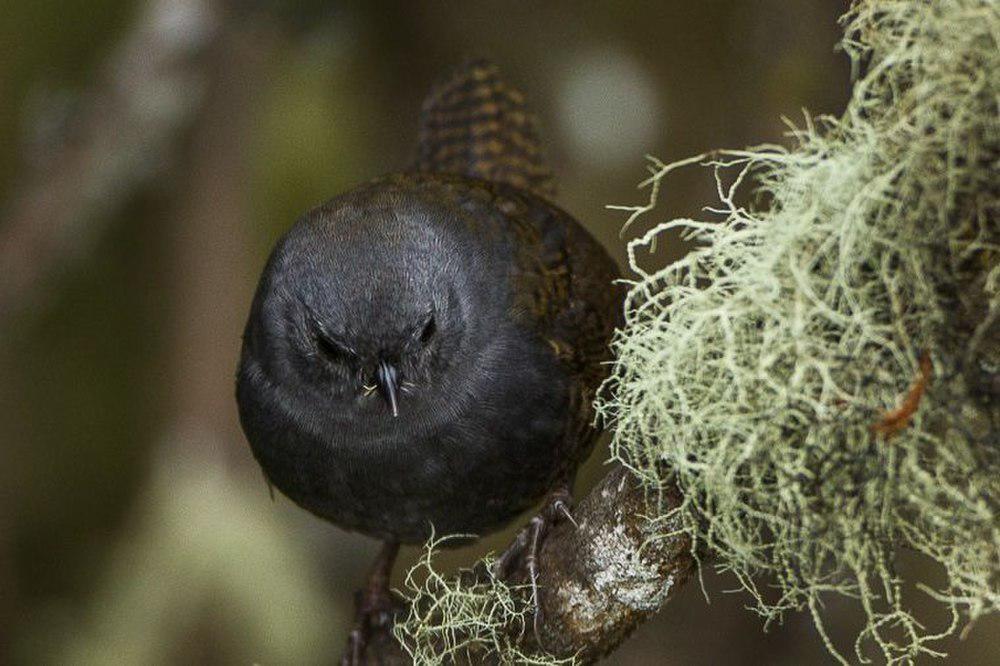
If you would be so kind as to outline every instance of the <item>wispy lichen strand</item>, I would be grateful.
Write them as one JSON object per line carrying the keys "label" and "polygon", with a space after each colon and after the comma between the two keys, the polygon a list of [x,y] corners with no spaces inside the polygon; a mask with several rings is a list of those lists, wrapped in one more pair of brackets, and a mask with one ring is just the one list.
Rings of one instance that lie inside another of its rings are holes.
{"label": "wispy lichen strand", "polygon": [[409,608],[408,616],[395,624],[394,633],[416,664],[432,666],[443,664],[480,662],[507,665],[557,666],[573,664],[573,659],[560,659],[541,653],[527,653],[520,648],[520,639],[525,631],[532,631],[534,608],[529,587],[508,585],[495,576],[492,557],[477,563],[475,571],[468,570],[449,576],[442,574],[434,565],[435,552],[444,540],[432,538],[427,544],[420,560],[407,573],[404,592]]}
{"label": "wispy lichen strand", "polygon": [[[820,119],[792,132],[796,145],[714,153],[721,220],[677,220],[661,223],[629,245],[630,264],[636,274],[626,304],[626,323],[614,342],[617,360],[597,408],[614,426],[614,455],[654,487],[675,480],[686,495],[680,512],[685,530],[749,591],[769,622],[792,610],[810,611],[830,651],[846,660],[823,630],[822,597],[835,593],[858,599],[868,621],[854,648],[856,659],[866,661],[873,645],[888,663],[935,653],[934,641],[1000,606],[1000,416],[997,375],[1000,371],[1000,212],[997,176],[1000,160],[1000,5],[991,0],[873,1],[856,3],[845,18],[845,49],[862,73],[843,117]],[[893,566],[900,546],[913,549],[939,562],[947,579],[943,589],[914,581],[952,610],[953,623],[934,629],[925,627],[910,611],[909,593]],[[688,256],[656,271],[643,270],[644,255],[666,232],[677,229],[697,246]],[[901,407],[918,378],[924,355],[931,360],[930,377],[911,417],[900,428],[881,432],[873,426]],[[653,162],[650,204],[632,209],[628,225],[654,212],[659,184],[675,166]],[[743,192],[752,182],[758,203],[743,204]]]}

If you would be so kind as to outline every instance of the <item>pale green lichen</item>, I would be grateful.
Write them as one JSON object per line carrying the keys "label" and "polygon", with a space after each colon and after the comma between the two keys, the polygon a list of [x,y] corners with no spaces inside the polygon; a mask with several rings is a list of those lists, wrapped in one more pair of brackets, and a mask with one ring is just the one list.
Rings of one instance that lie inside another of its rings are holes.
{"label": "pale green lichen", "polygon": [[433,561],[435,552],[445,539],[432,538],[425,546],[423,555],[407,574],[403,594],[409,605],[408,615],[394,625],[394,634],[416,664],[432,666],[455,663],[497,663],[505,666],[519,664],[538,666],[573,665],[574,660],[527,652],[519,645],[524,634],[533,630],[534,606],[530,586],[510,586],[494,574],[494,560],[489,557],[477,563],[475,571],[465,570],[448,577],[436,569]]}
{"label": "pale green lichen", "polygon": [[[676,482],[686,496],[678,515],[699,551],[711,553],[720,568],[735,575],[767,621],[779,620],[787,610],[809,610],[830,652],[847,661],[823,630],[823,597],[834,593],[857,599],[868,620],[854,647],[857,660],[869,660],[872,646],[890,664],[936,653],[933,642],[1000,606],[1000,415],[996,379],[1000,363],[1000,183],[1000,5],[994,0],[872,0],[856,3],[845,17],[845,48],[860,72],[846,112],[793,131],[796,146],[720,152],[711,160],[719,185],[719,221],[676,220],[659,224],[629,246],[630,265],[639,277],[630,283],[625,325],[614,341],[617,360],[597,408],[614,425],[614,455],[653,487]],[[674,228],[697,245],[686,257],[659,270],[643,270],[640,254]],[[925,355],[932,361],[931,375],[911,421],[896,432],[875,432],[872,427],[906,402]],[[893,565],[900,548],[914,549],[939,563],[946,584],[902,580]],[[925,627],[910,611],[911,582],[951,609],[953,621],[935,629]],[[654,210],[660,181],[676,166],[654,162],[650,204],[631,209],[629,224]],[[756,195],[751,203],[742,203],[744,189],[752,185]]]}

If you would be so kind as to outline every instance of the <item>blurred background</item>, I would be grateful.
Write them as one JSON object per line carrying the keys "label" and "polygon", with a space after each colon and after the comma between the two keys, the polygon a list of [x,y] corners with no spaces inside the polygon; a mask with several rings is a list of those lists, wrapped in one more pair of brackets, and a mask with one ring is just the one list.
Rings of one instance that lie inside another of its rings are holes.
{"label": "blurred background", "polygon": [[[626,0],[614,2],[345,2],[305,0],[0,0],[0,261],[0,663],[23,664],[323,664],[337,661],[352,615],[352,598],[377,544],[320,522],[280,497],[272,499],[239,429],[233,394],[240,335],[256,279],[272,244],[300,213],[361,181],[405,167],[414,154],[416,120],[422,96],[437,77],[464,58],[483,54],[495,60],[538,112],[560,185],[559,199],[624,265],[623,217],[604,205],[641,203],[646,153],[670,161],[715,148],[786,140],[782,116],[839,112],[849,92],[849,62],[834,50],[843,0]],[[705,573],[709,605],[695,581],[611,658],[610,664],[830,664],[808,617],[794,616],[765,633],[732,582]],[[668,179],[660,213],[689,216],[714,200],[711,173],[693,168]],[[956,664],[1000,664],[996,620],[975,626],[964,641],[944,645]],[[846,603],[831,600],[829,630],[846,650],[857,626]],[[451,568],[509,540],[510,532],[445,556]],[[578,481],[581,493],[603,473],[607,449],[597,451]],[[666,261],[684,250],[675,243],[652,260]],[[395,580],[416,553],[404,549]]]}

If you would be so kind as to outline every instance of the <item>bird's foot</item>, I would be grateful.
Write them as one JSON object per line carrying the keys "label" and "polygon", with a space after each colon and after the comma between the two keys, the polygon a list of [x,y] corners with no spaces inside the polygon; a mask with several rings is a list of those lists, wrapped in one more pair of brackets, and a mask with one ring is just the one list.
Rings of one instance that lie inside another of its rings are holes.
{"label": "bird's foot", "polygon": [[341,666],[363,666],[367,663],[366,650],[372,639],[382,633],[390,631],[395,617],[404,607],[393,595],[389,588],[389,574],[398,549],[398,543],[387,543],[377,559],[367,586],[356,593],[355,604],[355,623],[349,635],[347,647],[341,661]]}
{"label": "bird's foot", "polygon": [[537,558],[539,549],[545,537],[553,526],[565,519],[576,525],[571,512],[573,501],[568,487],[562,486],[551,492],[538,514],[523,528],[519,532],[512,543],[501,555],[495,563],[494,573],[501,579],[511,578],[519,571],[524,570],[517,565],[522,565],[530,576],[532,568],[537,571]]}
{"label": "bird's foot", "polygon": [[496,562],[494,572],[501,579],[512,579],[518,571],[526,572],[527,581],[531,589],[534,612],[533,625],[536,638],[540,645],[539,630],[542,619],[542,610],[538,592],[538,582],[539,572],[538,557],[542,543],[553,527],[565,519],[576,525],[571,513],[572,499],[568,486],[561,486],[549,495],[540,511],[518,534],[513,542]]}
{"label": "bird's foot", "polygon": [[367,647],[374,637],[383,632],[387,632],[391,629],[395,615],[401,610],[402,605],[394,599],[388,590],[361,590],[357,592],[356,605],[356,614],[354,626],[349,635],[347,647],[340,666],[363,666],[367,663],[366,656]]}

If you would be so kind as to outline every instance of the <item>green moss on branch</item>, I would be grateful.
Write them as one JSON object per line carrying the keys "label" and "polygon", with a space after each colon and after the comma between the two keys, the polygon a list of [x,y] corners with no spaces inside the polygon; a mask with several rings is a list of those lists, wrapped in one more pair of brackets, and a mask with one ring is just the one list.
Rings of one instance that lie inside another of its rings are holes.
{"label": "green moss on branch", "polygon": [[[796,146],[722,152],[710,163],[716,169],[722,221],[677,220],[661,223],[628,247],[636,275],[626,304],[627,322],[614,343],[618,360],[598,408],[615,426],[615,455],[653,487],[676,482],[686,497],[680,512],[686,532],[742,583],[768,622],[794,609],[811,611],[830,651],[846,661],[823,630],[822,597],[837,594],[857,599],[868,618],[854,651],[863,662],[873,644],[889,663],[935,653],[934,641],[1000,606],[1000,218],[997,169],[1000,164],[1000,8],[993,0],[872,1],[856,3],[846,18],[844,47],[863,74],[841,119],[825,118],[792,132]],[[934,590],[925,580],[916,582],[954,612],[952,624],[928,629],[912,614],[894,561],[901,545],[938,561],[948,583]],[[668,230],[678,230],[698,248],[676,263],[652,272],[641,269],[639,256]],[[634,209],[628,223],[655,210],[658,185],[676,165],[655,163],[650,204]],[[767,207],[740,204],[749,182]]]}

